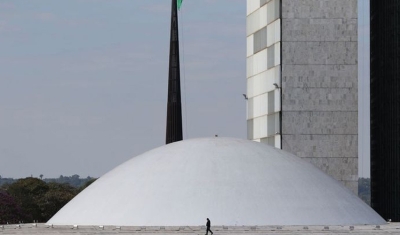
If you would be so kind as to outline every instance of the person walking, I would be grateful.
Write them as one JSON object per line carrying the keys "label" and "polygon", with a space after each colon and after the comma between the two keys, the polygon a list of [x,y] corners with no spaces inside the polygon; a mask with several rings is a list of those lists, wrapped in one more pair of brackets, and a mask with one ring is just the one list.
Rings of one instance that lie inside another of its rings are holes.
{"label": "person walking", "polygon": [[206,231],[206,235],[208,235],[208,232],[211,232],[211,235],[213,234],[213,233],[210,228],[211,227],[211,223],[208,217],[207,219],[207,223],[206,224],[207,230]]}

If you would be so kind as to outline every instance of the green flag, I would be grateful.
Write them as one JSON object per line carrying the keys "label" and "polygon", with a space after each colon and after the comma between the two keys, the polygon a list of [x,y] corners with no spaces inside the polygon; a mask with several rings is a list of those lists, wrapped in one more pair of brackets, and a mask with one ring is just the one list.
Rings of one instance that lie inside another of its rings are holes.
{"label": "green flag", "polygon": [[180,10],[182,3],[183,0],[177,0],[177,4],[178,10]]}

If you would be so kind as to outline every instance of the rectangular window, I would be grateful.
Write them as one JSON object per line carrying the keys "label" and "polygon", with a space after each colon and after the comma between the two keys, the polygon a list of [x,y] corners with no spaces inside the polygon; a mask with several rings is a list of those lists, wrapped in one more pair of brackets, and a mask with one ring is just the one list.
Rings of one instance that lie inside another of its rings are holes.
{"label": "rectangular window", "polygon": [[254,124],[254,119],[251,119],[247,121],[247,136],[249,140],[250,140],[254,139],[254,135],[253,130],[254,126],[253,122]]}
{"label": "rectangular window", "polygon": [[268,131],[267,135],[270,136],[274,136],[276,133],[276,123],[275,118],[276,120],[276,114],[271,114],[273,115],[268,115],[267,120],[267,129]]}
{"label": "rectangular window", "polygon": [[255,33],[254,36],[254,54],[266,48],[267,46],[267,27],[265,27]]}
{"label": "rectangular window", "polygon": [[273,0],[269,2],[267,6],[268,10],[267,17],[267,22],[268,24],[274,21],[280,17],[280,0]]}
{"label": "rectangular window", "polygon": [[275,112],[275,91],[272,91],[268,92],[268,114],[271,114]]}
{"label": "rectangular window", "polygon": [[268,4],[266,3],[270,0],[260,0],[260,6],[262,6],[266,4]]}
{"label": "rectangular window", "polygon": [[275,45],[273,45],[267,49],[267,68],[269,69],[273,67],[274,67],[275,63]]}

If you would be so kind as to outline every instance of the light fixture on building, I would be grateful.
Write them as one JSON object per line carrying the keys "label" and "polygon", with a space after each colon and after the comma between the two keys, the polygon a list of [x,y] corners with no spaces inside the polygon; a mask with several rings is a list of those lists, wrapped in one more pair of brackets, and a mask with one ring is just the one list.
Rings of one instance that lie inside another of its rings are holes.
{"label": "light fixture on building", "polygon": [[279,85],[277,83],[273,83],[273,85],[274,85],[276,89],[280,89]]}

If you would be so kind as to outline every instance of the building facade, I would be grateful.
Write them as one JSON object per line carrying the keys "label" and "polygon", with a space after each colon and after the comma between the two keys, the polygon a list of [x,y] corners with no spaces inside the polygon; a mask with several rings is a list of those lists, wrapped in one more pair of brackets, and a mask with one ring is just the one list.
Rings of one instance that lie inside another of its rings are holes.
{"label": "building facade", "polygon": [[358,184],[358,126],[357,31],[357,0],[247,0],[247,122],[249,139],[269,144],[290,152],[310,162],[345,185],[357,194]]}
{"label": "building facade", "polygon": [[371,206],[385,219],[390,219],[396,222],[400,222],[400,2],[396,0],[371,0],[370,11],[371,9],[371,81],[370,85],[371,97]]}

